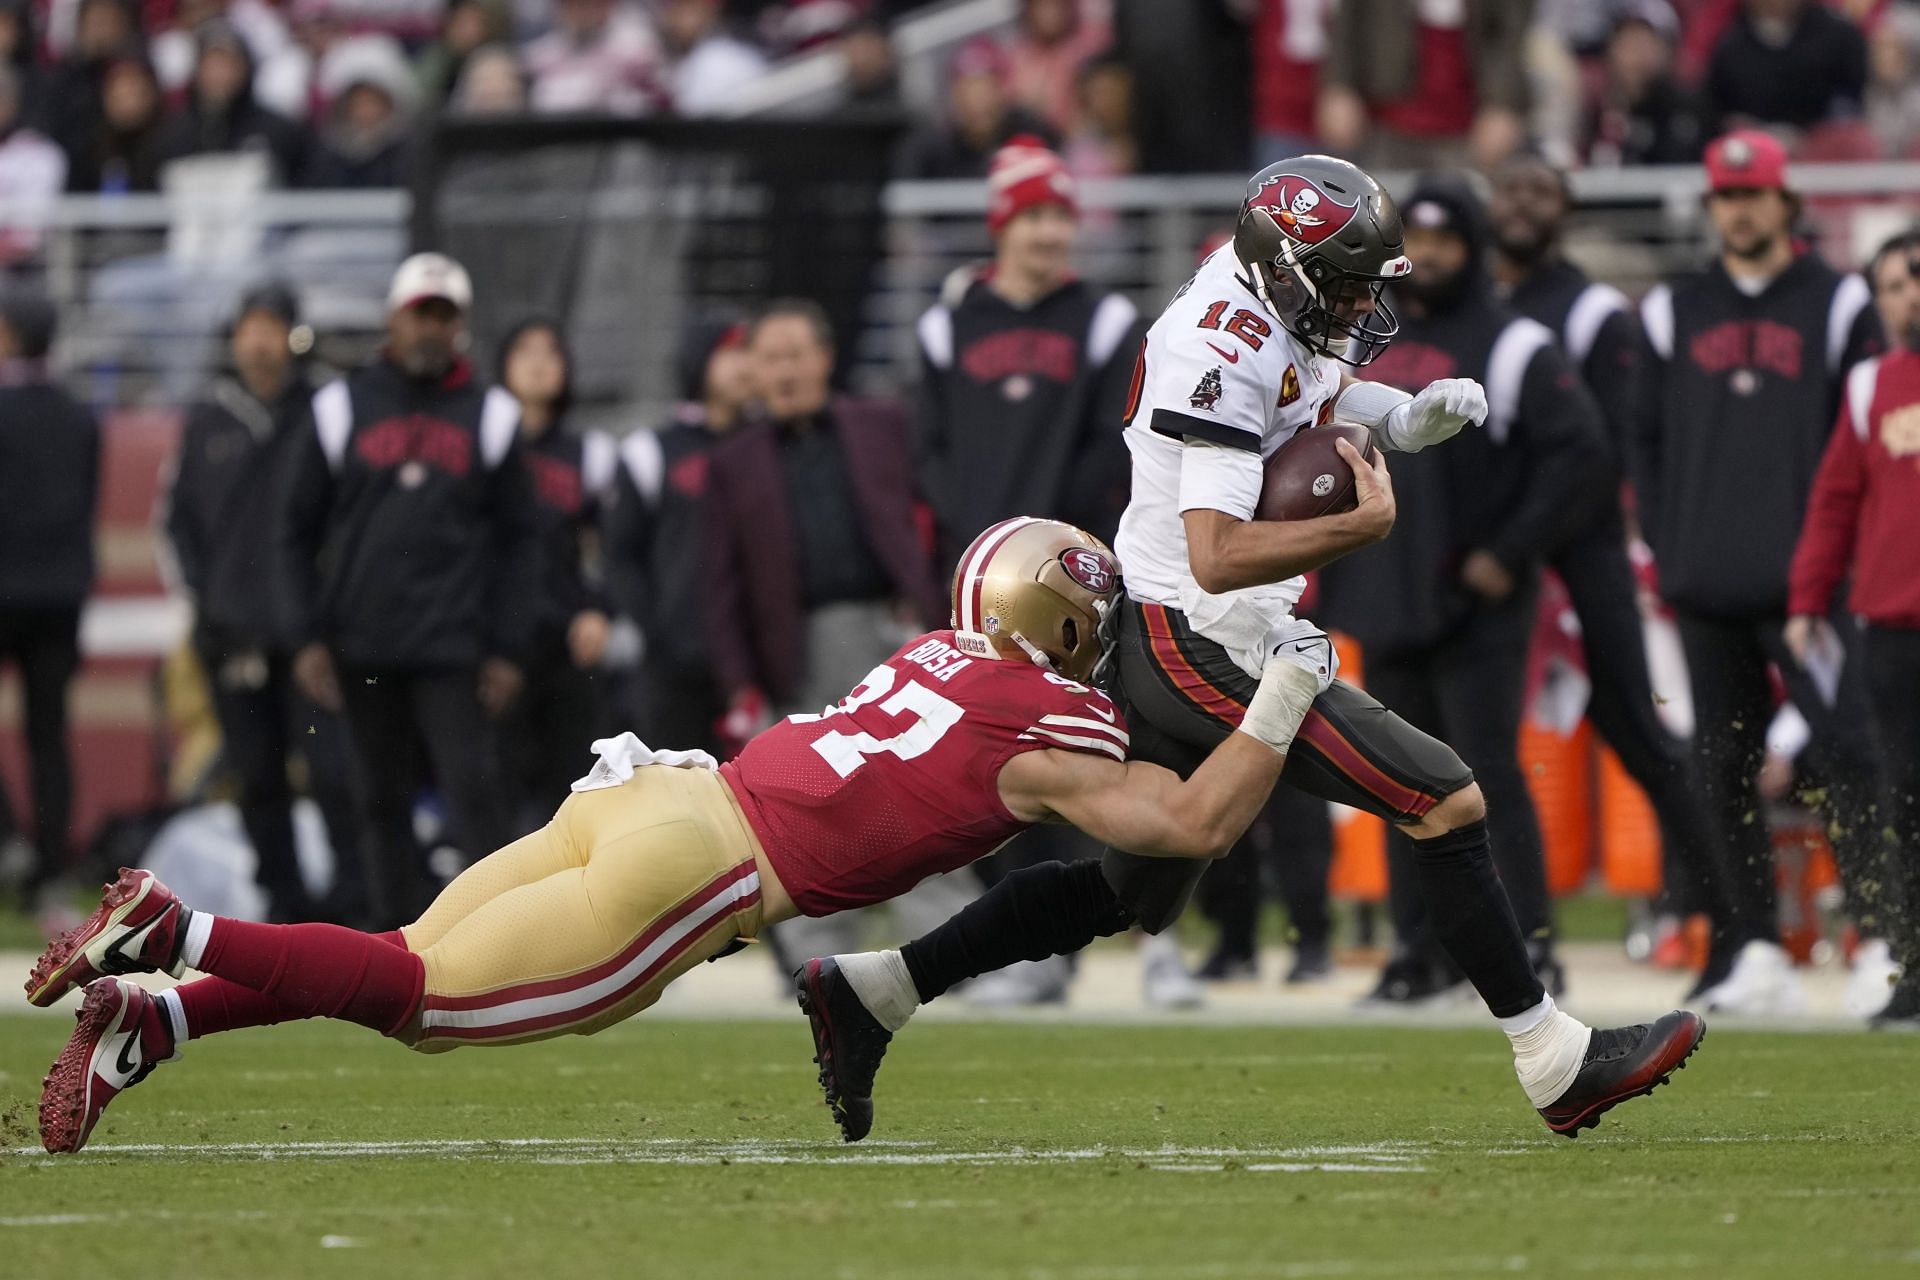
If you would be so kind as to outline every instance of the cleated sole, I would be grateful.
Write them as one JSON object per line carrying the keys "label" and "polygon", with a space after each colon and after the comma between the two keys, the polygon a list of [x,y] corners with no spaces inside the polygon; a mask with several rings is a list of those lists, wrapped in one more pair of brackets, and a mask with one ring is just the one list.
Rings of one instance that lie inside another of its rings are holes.
{"label": "cleated sole", "polygon": [[863,1126],[846,1104],[833,1073],[832,1041],[832,1023],[824,1002],[815,998],[812,982],[817,975],[817,961],[811,960],[794,972],[797,1005],[808,1018],[815,1044],[813,1060],[817,1067],[817,1081],[822,1091],[824,1100],[845,1142],[858,1142],[870,1128],[870,1117]]}
{"label": "cleated sole", "polygon": [[[146,897],[158,880],[149,873],[123,867],[115,881],[103,887],[102,903],[88,919],[56,938],[37,959],[25,987],[29,1003],[44,1008],[56,1003],[68,991],[100,976],[86,960],[86,950],[101,933],[124,920]],[[87,964],[83,973],[78,970],[81,964]]]}
{"label": "cleated sole", "polygon": [[1707,1028],[1704,1020],[1696,1019],[1697,1031],[1679,1058],[1647,1083],[1627,1089],[1593,1104],[1572,1118],[1562,1121],[1547,1120],[1548,1127],[1554,1132],[1570,1139],[1577,1139],[1580,1132],[1597,1127],[1603,1115],[1615,1107],[1634,1098],[1651,1095],[1656,1089],[1669,1082],[1674,1072],[1684,1069],[1693,1054],[1705,1040]]}
{"label": "cleated sole", "polygon": [[62,1154],[80,1151],[91,1131],[86,1119],[90,1108],[94,1053],[102,1040],[115,1031],[128,1006],[117,984],[105,983],[89,987],[76,1013],[76,1028],[70,1040],[43,1079],[38,1118],[44,1148],[51,1153]]}

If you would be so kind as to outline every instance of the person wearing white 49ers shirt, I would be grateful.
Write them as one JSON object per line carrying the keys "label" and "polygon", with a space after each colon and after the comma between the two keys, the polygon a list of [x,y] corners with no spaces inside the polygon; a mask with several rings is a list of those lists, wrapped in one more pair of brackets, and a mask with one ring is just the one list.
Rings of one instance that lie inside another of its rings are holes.
{"label": "person wearing white 49ers shirt", "polygon": [[[1294,613],[1304,573],[1387,536],[1396,513],[1387,467],[1340,445],[1356,477],[1358,504],[1348,512],[1295,522],[1255,521],[1267,457],[1300,430],[1331,419],[1366,424],[1382,451],[1417,452],[1487,418],[1487,399],[1473,380],[1436,381],[1414,395],[1353,378],[1343,366],[1363,366],[1388,345],[1399,327],[1381,295],[1388,282],[1411,273],[1395,203],[1363,170],[1328,156],[1307,156],[1268,167],[1252,178],[1233,241],[1210,256],[1150,329],[1137,357],[1125,419],[1134,487],[1116,542],[1127,597],[1113,610],[1109,671],[1132,732],[1130,755],[1188,774],[1244,717],[1266,657],[1287,650],[1318,677],[1319,690],[1298,730],[1282,778],[1310,794],[1366,810],[1402,827],[1418,851],[1419,880],[1440,940],[1512,1040],[1521,1086],[1552,1130],[1573,1135],[1620,1101],[1648,1092],[1686,1060],[1706,1030],[1697,1015],[1675,1010],[1650,1025],[1595,1031],[1558,1009],[1537,978],[1490,854],[1483,798],[1471,770],[1453,750],[1339,679],[1329,637]],[[1007,878],[949,922],[900,951],[915,991],[896,993],[903,1008],[1016,958],[1075,950],[1117,918],[1158,933],[1182,912],[1202,869],[1153,863],[1109,848],[1097,883],[1111,898],[1112,911],[1089,911],[1084,881]]]}

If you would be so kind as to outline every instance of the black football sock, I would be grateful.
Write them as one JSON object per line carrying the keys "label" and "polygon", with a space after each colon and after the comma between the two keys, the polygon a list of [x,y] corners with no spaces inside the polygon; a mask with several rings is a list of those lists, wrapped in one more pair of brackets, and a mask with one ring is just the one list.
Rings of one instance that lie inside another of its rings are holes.
{"label": "black football sock", "polygon": [[1045,862],[1009,874],[946,922],[900,949],[921,1001],[930,1001],[961,982],[1024,960],[1041,960],[1057,954],[1072,954],[1098,938],[1124,931],[1132,925],[1131,918],[1106,882],[1098,859],[1071,863]]}
{"label": "black football sock", "polygon": [[1517,1015],[1539,1003],[1546,993],[1529,960],[1526,944],[1494,867],[1486,824],[1483,819],[1428,839],[1413,840],[1421,888],[1435,937],[1498,1018]]}

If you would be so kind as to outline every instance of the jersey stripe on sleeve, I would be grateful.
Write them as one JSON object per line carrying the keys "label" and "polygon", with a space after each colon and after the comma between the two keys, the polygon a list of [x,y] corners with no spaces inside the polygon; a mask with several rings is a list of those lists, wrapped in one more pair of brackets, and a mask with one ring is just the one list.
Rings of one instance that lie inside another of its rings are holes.
{"label": "jersey stripe on sleeve", "polygon": [[1125,748],[1114,739],[1103,737],[1089,737],[1065,733],[1059,730],[1037,725],[1019,735],[1021,740],[1035,741],[1054,746],[1060,746],[1089,753],[1105,754],[1123,762],[1126,757]]}
{"label": "jersey stripe on sleeve", "polygon": [[1126,729],[1117,724],[1094,718],[1079,716],[1054,714],[1042,716],[1039,726],[1080,732],[1091,731],[1115,740],[1123,747],[1130,745],[1130,736]]}
{"label": "jersey stripe on sleeve", "polygon": [[1151,429],[1156,433],[1179,441],[1190,435],[1213,443],[1260,452],[1262,439],[1258,432],[1166,408],[1155,408],[1150,423]]}

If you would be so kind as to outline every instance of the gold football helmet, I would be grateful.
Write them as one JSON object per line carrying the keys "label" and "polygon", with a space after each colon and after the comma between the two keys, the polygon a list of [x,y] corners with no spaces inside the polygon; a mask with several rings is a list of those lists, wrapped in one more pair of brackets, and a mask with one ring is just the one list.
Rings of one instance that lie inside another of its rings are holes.
{"label": "gold football helmet", "polygon": [[1110,551],[1100,540],[1068,523],[1022,516],[997,523],[980,534],[961,557],[950,589],[955,630],[983,634],[1003,658],[1032,660],[1074,680],[1087,680],[1099,659],[1102,645],[1101,622],[1120,594],[1119,571]]}

